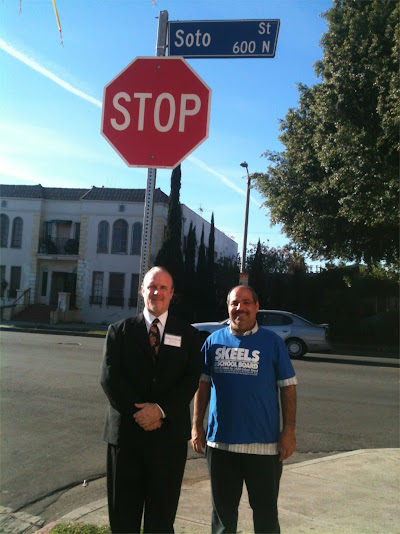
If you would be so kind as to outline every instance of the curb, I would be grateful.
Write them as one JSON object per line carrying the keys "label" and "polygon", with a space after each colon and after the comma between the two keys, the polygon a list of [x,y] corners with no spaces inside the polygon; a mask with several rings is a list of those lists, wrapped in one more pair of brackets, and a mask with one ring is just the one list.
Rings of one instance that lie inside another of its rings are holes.
{"label": "curb", "polygon": [[89,504],[76,509],[69,513],[63,516],[59,521],[76,521],[80,519],[84,516],[96,511],[107,506],[107,496],[106,498],[100,499]]}
{"label": "curb", "polygon": [[22,332],[26,333],[45,334],[51,335],[55,335],[76,336],[85,337],[106,338],[106,332],[103,334],[86,332],[67,330],[61,330],[43,329],[24,327],[12,327],[0,325],[0,331],[8,331],[18,333]]}
{"label": "curb", "polygon": [[[36,334],[57,335],[100,338],[105,338],[107,332],[101,333],[93,333],[77,330],[70,330],[46,328],[38,328],[27,326],[9,326],[0,324],[0,331],[32,333]],[[348,344],[348,346],[340,344],[336,346],[334,344],[332,350],[337,352],[338,356],[342,356],[344,351],[355,351],[353,356],[358,357],[399,360],[399,353],[392,350],[386,354],[380,349],[374,350],[361,348],[358,346]],[[313,353],[310,353],[310,357],[312,358]],[[327,355],[327,359],[329,359],[329,352]]]}
{"label": "curb", "polygon": [[35,534],[48,534],[52,529],[52,528],[61,523],[61,520],[57,520],[50,523],[34,533]]}

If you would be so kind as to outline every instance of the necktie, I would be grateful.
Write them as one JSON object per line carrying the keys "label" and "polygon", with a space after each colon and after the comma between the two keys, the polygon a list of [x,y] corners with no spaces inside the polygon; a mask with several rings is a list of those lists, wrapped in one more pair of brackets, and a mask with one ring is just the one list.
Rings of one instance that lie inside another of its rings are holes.
{"label": "necktie", "polygon": [[160,333],[159,329],[157,325],[159,321],[158,318],[155,318],[150,327],[149,334],[150,344],[151,346],[154,350],[155,357],[159,356],[158,355],[160,342]]}

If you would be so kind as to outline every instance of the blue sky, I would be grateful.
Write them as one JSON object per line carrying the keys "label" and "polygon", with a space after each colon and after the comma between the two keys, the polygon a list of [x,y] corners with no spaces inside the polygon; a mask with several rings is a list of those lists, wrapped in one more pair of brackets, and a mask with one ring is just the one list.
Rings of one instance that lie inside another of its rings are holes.
{"label": "blue sky", "polygon": [[[234,239],[242,249],[246,187],[245,170],[239,164],[246,160],[250,172],[265,170],[267,162],[261,155],[266,149],[279,150],[279,120],[284,118],[289,108],[298,106],[297,82],[311,85],[317,82],[312,64],[323,56],[319,40],[328,27],[320,14],[332,6],[331,0],[156,0],[56,0],[64,41],[62,47],[51,0],[6,0],[0,4],[0,182],[8,184],[40,184],[50,187],[99,187],[146,188],[147,169],[129,168],[100,134],[103,88],[137,56],[155,56],[158,12],[167,10],[171,21],[178,20],[280,19],[281,23],[275,58],[223,59],[187,59],[189,63],[212,89],[212,96],[209,138],[182,163],[181,201],[209,221],[213,211],[216,226]],[[273,246],[282,246],[289,241],[277,226],[271,227],[267,211],[258,192],[251,190],[247,245],[261,241]],[[156,185],[169,195],[171,170],[158,170]]]}

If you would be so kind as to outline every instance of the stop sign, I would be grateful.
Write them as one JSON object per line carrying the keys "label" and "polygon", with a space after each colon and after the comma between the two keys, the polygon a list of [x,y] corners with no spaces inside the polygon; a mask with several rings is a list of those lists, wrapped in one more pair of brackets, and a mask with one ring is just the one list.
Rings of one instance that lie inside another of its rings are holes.
{"label": "stop sign", "polygon": [[101,133],[129,166],[155,168],[174,168],[208,137],[211,90],[182,57],[137,57],[104,88]]}

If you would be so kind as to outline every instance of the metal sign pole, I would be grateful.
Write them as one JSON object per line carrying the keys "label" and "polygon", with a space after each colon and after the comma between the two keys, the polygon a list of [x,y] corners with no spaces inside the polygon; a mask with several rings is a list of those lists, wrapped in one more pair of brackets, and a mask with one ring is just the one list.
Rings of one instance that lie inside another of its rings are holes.
{"label": "metal sign pole", "polygon": [[[149,267],[151,248],[152,228],[154,205],[154,198],[156,179],[156,168],[148,168],[147,183],[145,198],[144,215],[144,221],[142,233],[141,260],[139,278],[139,291],[142,285],[143,279]],[[168,19],[168,11],[160,11],[159,14],[157,38],[156,51],[156,56],[165,56]],[[137,308],[137,313],[143,312],[144,305],[142,296],[139,293]]]}

